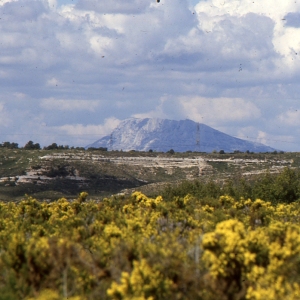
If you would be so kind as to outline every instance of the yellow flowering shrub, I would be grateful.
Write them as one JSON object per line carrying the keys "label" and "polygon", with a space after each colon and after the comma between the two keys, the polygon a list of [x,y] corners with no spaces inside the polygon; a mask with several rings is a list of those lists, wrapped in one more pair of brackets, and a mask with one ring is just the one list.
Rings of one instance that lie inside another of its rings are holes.
{"label": "yellow flowering shrub", "polygon": [[183,300],[240,299],[260,300],[265,299],[300,299],[299,291],[300,287],[300,202],[283,203],[273,204],[262,199],[236,198],[226,195],[214,198],[198,198],[189,194],[166,201],[160,196],[151,198],[139,192],[134,193],[128,197],[110,197],[97,202],[88,199],[87,194],[83,192],[73,201],[61,198],[51,203],[40,202],[30,196],[17,203],[0,203],[0,300],[19,299],[59,300],[126,299],[146,300],[169,299]]}
{"label": "yellow flowering shrub", "polygon": [[243,224],[240,221],[232,219],[218,223],[214,232],[205,234],[203,238],[202,246],[204,250],[203,261],[207,264],[212,277],[219,282],[220,286],[229,295],[230,295],[240,292],[243,288],[243,281],[245,278],[255,260],[255,254],[248,250],[248,242],[246,238],[246,231]]}
{"label": "yellow flowering shrub", "polygon": [[64,297],[60,296],[58,292],[49,289],[45,289],[37,296],[33,298],[26,298],[26,300],[84,300],[87,298],[78,296],[70,297]]}
{"label": "yellow flowering shrub", "polygon": [[235,203],[235,202],[234,198],[228,195],[223,195],[225,196],[221,196],[219,199],[220,203],[224,206],[230,206]]}
{"label": "yellow flowering shrub", "polygon": [[133,269],[130,275],[128,272],[122,272],[121,276],[120,283],[113,282],[111,286],[107,291],[107,293],[112,299],[133,300],[144,300],[165,299],[171,294],[170,291],[172,287],[172,281],[163,277],[160,272],[156,270],[151,268],[147,263],[145,259],[140,260],[142,261],[133,261]]}

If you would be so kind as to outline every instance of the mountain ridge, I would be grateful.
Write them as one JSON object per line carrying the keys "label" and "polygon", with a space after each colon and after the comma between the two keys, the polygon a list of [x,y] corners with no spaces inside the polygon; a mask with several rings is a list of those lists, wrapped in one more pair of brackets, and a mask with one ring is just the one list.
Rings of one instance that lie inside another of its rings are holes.
{"label": "mountain ridge", "polygon": [[171,149],[177,152],[195,151],[200,152],[208,152],[224,150],[226,152],[230,152],[239,151],[243,152],[247,151],[254,152],[271,152],[277,150],[273,148],[260,143],[247,141],[239,138],[234,137],[201,123],[198,123],[188,119],[179,121],[173,120],[154,118],[146,118],[142,119],[134,118],[124,119],[110,134],[86,146],[86,148],[93,147],[97,148],[104,147],[110,150],[120,150],[127,151],[132,150],[143,151],[147,151],[151,150],[159,152],[165,152]]}

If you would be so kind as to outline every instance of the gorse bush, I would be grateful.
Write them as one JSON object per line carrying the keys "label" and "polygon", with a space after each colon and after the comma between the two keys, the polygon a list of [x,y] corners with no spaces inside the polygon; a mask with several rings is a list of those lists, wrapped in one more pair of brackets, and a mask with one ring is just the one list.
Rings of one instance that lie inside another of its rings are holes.
{"label": "gorse bush", "polygon": [[183,197],[188,193],[199,198],[209,197],[211,198],[215,198],[225,194],[231,196],[237,200],[241,197],[256,199],[256,198],[263,199],[272,203],[290,203],[299,199],[300,197],[300,172],[297,170],[286,168],[279,174],[271,174],[268,172],[248,181],[241,177],[239,178],[229,179],[222,185],[212,181],[207,182],[193,181],[185,181],[177,185],[169,185],[163,190],[161,194],[166,201],[173,201],[173,198],[177,196]]}
{"label": "gorse bush", "polygon": [[[98,203],[87,199],[87,193],[81,193],[76,201],[70,202],[63,198],[51,203],[41,202],[29,197],[18,203],[0,203],[0,299],[26,299],[53,300],[70,299],[74,300],[93,299],[134,299],[144,300],[183,299],[209,300],[216,299],[248,299],[252,300],[279,299],[300,299],[300,227],[299,223],[300,209],[300,202],[296,201],[289,203],[273,203],[259,199],[241,198],[237,199],[229,195],[211,194],[201,198],[189,193],[174,196],[173,201],[167,201],[162,197],[150,198],[136,191],[130,197],[116,198],[108,198]],[[217,188],[211,183],[211,190],[214,194]]]}

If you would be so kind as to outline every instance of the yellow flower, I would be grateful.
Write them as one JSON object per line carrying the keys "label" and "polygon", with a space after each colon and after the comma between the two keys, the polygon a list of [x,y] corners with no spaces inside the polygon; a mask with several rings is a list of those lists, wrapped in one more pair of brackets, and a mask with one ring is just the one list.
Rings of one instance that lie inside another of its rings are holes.
{"label": "yellow flower", "polygon": [[114,299],[130,300],[134,299],[138,300],[153,300],[158,297],[161,298],[166,298],[169,293],[172,286],[172,281],[168,279],[163,277],[160,272],[153,269],[148,265],[145,259],[140,260],[142,261],[134,261],[133,265],[133,269],[130,275],[128,272],[123,272],[121,275],[120,283],[113,282],[111,286],[107,291],[107,295]]}

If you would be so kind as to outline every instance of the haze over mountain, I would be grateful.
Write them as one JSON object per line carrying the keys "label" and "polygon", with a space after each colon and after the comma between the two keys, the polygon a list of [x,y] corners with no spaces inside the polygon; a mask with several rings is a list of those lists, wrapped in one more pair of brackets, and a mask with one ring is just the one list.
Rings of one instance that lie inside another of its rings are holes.
{"label": "haze over mountain", "polygon": [[208,152],[224,150],[226,152],[232,152],[236,150],[242,151],[259,152],[270,152],[275,150],[275,149],[265,145],[236,138],[221,132],[201,123],[197,123],[191,120],[179,120],[181,121],[163,119],[151,118],[139,119],[131,118],[123,121],[116,127],[110,135],[106,136],[87,146],[85,148],[93,147],[97,148],[101,147],[105,147],[111,150],[122,150],[127,151],[131,150],[146,151],[152,150],[165,152],[172,149],[176,152],[195,151],[204,152]]}

